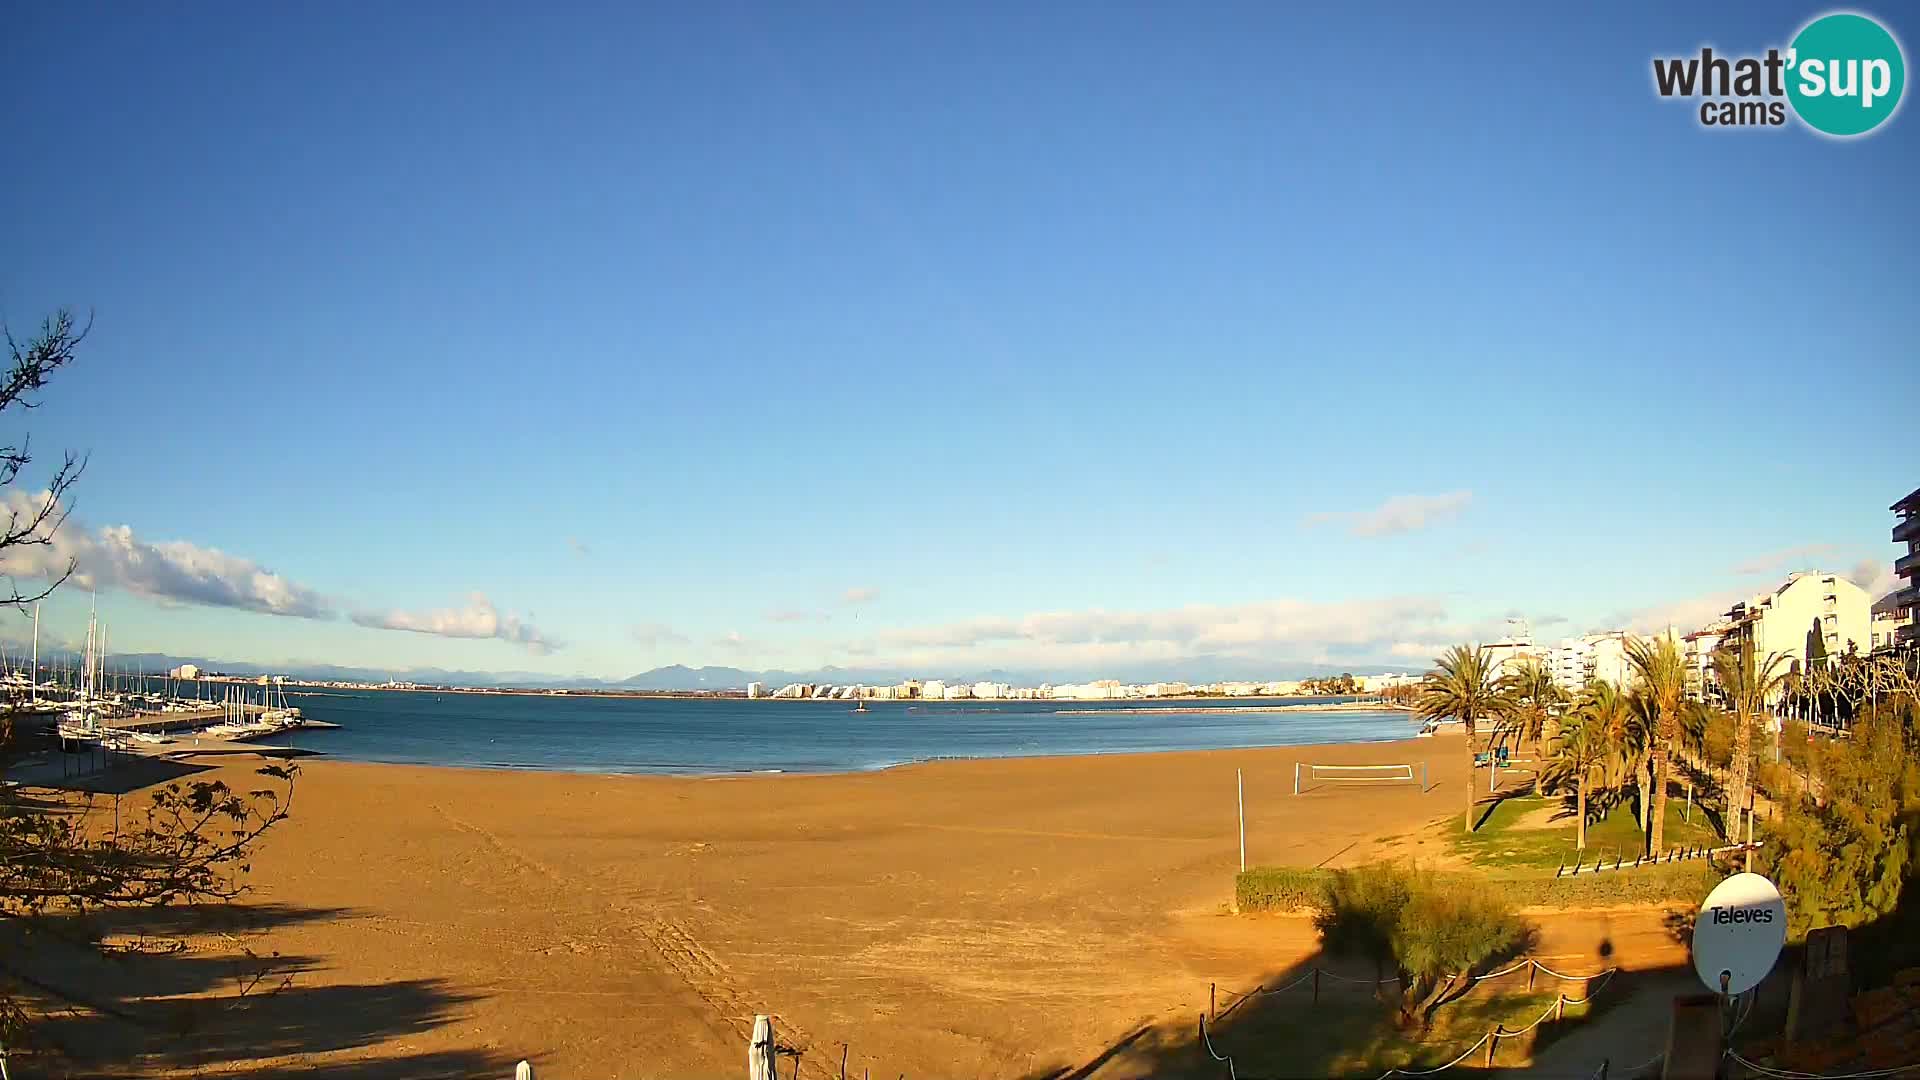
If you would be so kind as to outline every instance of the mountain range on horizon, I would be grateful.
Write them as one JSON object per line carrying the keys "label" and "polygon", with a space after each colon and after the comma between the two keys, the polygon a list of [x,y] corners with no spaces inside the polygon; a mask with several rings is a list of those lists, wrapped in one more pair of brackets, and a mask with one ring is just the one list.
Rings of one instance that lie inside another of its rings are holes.
{"label": "mountain range on horizon", "polygon": [[[1111,678],[1127,682],[1183,681],[1193,683],[1253,680],[1295,679],[1340,674],[1406,673],[1421,670],[1402,666],[1344,666],[1298,662],[1269,662],[1240,657],[1207,655],[1180,661],[1162,661],[1122,667],[1117,670],[1046,672],[997,669],[915,672],[892,668],[843,668],[832,665],[810,670],[754,670],[714,665],[695,667],[678,664],[657,667],[617,680],[585,676],[557,676],[523,671],[481,671],[435,668],[386,669],[297,661],[274,665],[157,653],[112,653],[107,662],[114,672],[162,673],[187,663],[212,673],[248,676],[275,674],[318,681],[367,682],[398,681],[447,685],[542,689],[593,689],[650,691],[741,690],[754,681],[776,688],[791,682],[889,684],[910,678],[941,679],[950,682],[996,682],[1027,686]],[[41,663],[69,664],[79,660],[76,651],[61,649],[41,652]],[[17,644],[8,649],[18,656]]]}

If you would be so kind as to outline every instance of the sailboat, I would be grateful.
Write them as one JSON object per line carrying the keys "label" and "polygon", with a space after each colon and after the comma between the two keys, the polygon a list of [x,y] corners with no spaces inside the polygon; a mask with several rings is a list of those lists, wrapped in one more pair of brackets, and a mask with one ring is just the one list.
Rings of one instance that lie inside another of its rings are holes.
{"label": "sailboat", "polygon": [[85,673],[76,691],[77,707],[67,710],[65,717],[57,726],[59,737],[67,739],[98,739],[102,735],[96,702],[98,698],[98,659],[96,655],[97,622],[95,609],[90,610],[84,658]]}

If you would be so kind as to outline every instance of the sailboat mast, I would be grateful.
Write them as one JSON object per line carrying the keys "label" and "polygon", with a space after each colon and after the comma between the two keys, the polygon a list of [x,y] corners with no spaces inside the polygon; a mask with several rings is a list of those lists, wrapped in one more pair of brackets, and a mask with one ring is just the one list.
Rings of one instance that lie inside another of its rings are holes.
{"label": "sailboat mast", "polygon": [[34,611],[33,662],[31,675],[32,683],[32,701],[37,705],[38,699],[38,646],[39,604],[36,603]]}

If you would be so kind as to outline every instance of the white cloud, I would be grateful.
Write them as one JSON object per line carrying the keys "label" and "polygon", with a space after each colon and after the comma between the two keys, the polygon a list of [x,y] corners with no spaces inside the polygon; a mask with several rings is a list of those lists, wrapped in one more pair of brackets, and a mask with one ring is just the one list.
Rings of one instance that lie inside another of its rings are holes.
{"label": "white cloud", "polygon": [[842,603],[851,606],[858,606],[870,603],[877,598],[879,593],[877,588],[866,586],[849,587],[842,595]]}
{"label": "white cloud", "polygon": [[1144,611],[1091,610],[1042,612],[1019,616],[980,616],[942,624],[888,629],[845,647],[853,655],[882,655],[901,665],[966,664],[972,666],[1088,666],[1218,655],[1260,659],[1316,661],[1333,655],[1382,661],[1406,655],[1393,646],[1406,641],[1468,640],[1479,628],[1449,619],[1445,604],[1432,597],[1405,596],[1335,603],[1285,599],[1234,605],[1199,605]]}
{"label": "white cloud", "polygon": [[830,617],[825,612],[790,609],[769,612],[766,617],[768,621],[778,623],[823,622],[829,621]]}
{"label": "white cloud", "polygon": [[1660,633],[1672,627],[1683,633],[1698,629],[1724,614],[1735,604],[1753,598],[1755,590],[1736,588],[1705,593],[1678,600],[1615,614],[1606,623],[1607,629],[1621,629],[1640,634]]}
{"label": "white cloud", "polygon": [[472,593],[465,608],[416,612],[395,611],[383,612],[356,612],[351,617],[352,621],[362,626],[466,639],[497,639],[521,646],[534,653],[543,655],[553,652],[559,645],[544,635],[528,621],[512,614],[502,615],[483,593]]}
{"label": "white cloud", "polygon": [[1311,527],[1326,524],[1344,524],[1349,534],[1358,537],[1390,536],[1418,531],[1458,516],[1472,500],[1472,493],[1466,489],[1437,495],[1402,495],[1390,497],[1377,507],[1364,511],[1323,511],[1307,515],[1303,523]]}
{"label": "white cloud", "polygon": [[688,643],[690,639],[685,635],[662,623],[642,623],[628,627],[628,636],[645,647],[651,648],[663,645],[675,645]]}
{"label": "white cloud", "polygon": [[1731,572],[1738,575],[1776,574],[1810,568],[1818,564],[1821,559],[1832,556],[1837,549],[1832,544],[1816,543],[1777,550],[1752,557],[1731,567]]}
{"label": "white cloud", "polygon": [[713,640],[714,645],[729,649],[737,650],[746,648],[749,643],[737,629]]}
{"label": "white cloud", "polygon": [[1868,593],[1870,601],[1876,601],[1903,584],[1894,574],[1891,561],[1864,559],[1859,561],[1847,577]]}
{"label": "white cloud", "polygon": [[[43,527],[37,538],[46,542],[18,545],[0,553],[0,573],[12,578],[49,580],[63,574],[70,563],[76,568],[70,582],[82,588],[121,590],[160,602],[237,609],[275,615],[315,619],[334,618],[334,604],[320,592],[292,581],[249,559],[184,541],[145,541],[124,524],[89,532],[79,521],[70,519],[50,536]],[[11,490],[0,503],[19,528],[28,525],[47,496]],[[48,521],[58,522],[58,512]]]}

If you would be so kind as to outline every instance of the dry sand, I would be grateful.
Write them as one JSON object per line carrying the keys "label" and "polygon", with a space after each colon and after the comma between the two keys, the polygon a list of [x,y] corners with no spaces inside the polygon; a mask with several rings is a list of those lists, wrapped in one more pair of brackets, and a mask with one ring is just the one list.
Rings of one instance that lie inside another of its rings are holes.
{"label": "dry sand", "polygon": [[[852,1076],[1029,1077],[1087,1064],[1140,1024],[1187,1026],[1206,1004],[1208,981],[1247,987],[1314,951],[1306,919],[1227,915],[1238,858],[1234,774],[1245,770],[1248,862],[1343,865],[1385,852],[1407,855],[1410,840],[1436,819],[1458,813],[1465,769],[1458,737],[1395,744],[939,763],[868,774],[701,779],[527,773],[308,762],[293,814],[253,860],[254,902],[285,907],[257,946],[278,950],[300,969],[279,1001],[256,1006],[281,1027],[275,1075],[406,1076],[508,1074],[515,1059],[532,1058],[544,1079],[740,1075],[753,1014],[775,1013],[783,1039],[805,1048],[801,1075],[836,1076],[844,1043]],[[1656,917],[1549,927],[1545,954],[1588,967],[1601,932],[1612,938],[1616,962],[1673,962]],[[1430,762],[1435,790],[1379,783],[1291,794],[1294,762]],[[267,1062],[228,1052],[220,1069],[273,1073]],[[1093,1076],[1130,1075],[1122,1053]]]}

